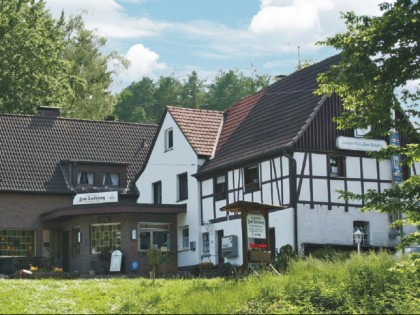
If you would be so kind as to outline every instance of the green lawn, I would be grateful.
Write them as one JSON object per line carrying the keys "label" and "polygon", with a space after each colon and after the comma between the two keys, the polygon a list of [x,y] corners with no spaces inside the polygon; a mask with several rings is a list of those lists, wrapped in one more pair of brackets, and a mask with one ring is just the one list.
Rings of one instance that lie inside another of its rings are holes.
{"label": "green lawn", "polygon": [[401,263],[388,254],[380,253],[359,256],[353,255],[350,259],[322,260],[311,258],[301,259],[291,264],[289,272],[280,276],[265,274],[237,279],[161,279],[152,280],[140,278],[131,279],[117,278],[110,279],[70,280],[44,279],[40,280],[14,279],[0,279],[0,312],[4,314],[90,314],[169,313],[173,314],[250,313],[375,313],[420,314],[420,284],[418,264],[404,271],[400,268],[394,272],[389,270]]}

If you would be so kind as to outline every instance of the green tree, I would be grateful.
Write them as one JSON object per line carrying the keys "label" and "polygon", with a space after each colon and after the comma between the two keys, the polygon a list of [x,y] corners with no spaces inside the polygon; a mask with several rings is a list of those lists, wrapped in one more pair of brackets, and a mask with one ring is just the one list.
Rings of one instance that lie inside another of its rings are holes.
{"label": "green tree", "polygon": [[[341,51],[341,61],[329,71],[319,76],[318,80],[320,85],[317,93],[330,95],[334,93],[342,97],[344,112],[336,121],[341,129],[372,126],[369,136],[387,136],[391,127],[409,136],[409,144],[404,147],[390,147],[373,156],[380,158],[389,158],[392,154],[401,153],[406,164],[410,165],[415,161],[420,161],[419,128],[407,123],[407,117],[420,117],[418,101],[420,93],[417,85],[414,91],[407,88],[409,83],[420,78],[419,48],[420,28],[420,5],[418,1],[397,0],[393,3],[384,3],[380,5],[383,15],[378,17],[356,16],[352,11],[342,15],[348,31],[329,38],[319,44],[331,46]],[[415,175],[401,184],[380,193],[372,190],[363,196],[355,194],[344,193],[345,198],[362,199],[366,202],[362,210],[377,210],[381,212],[391,213],[397,211],[405,215],[403,219],[395,222],[394,227],[409,224],[420,227],[420,184],[419,175]],[[420,242],[420,234],[416,232],[403,238],[403,245]],[[391,118],[391,109],[397,112],[396,119]]]}
{"label": "green tree", "polygon": [[269,85],[270,79],[269,75],[264,75],[246,76],[237,70],[230,70],[227,72],[220,70],[214,82],[209,87],[209,101],[207,105],[208,109],[221,110],[225,110],[244,97],[252,94]]}
{"label": "green tree", "polygon": [[199,108],[203,107],[203,105],[207,103],[208,96],[206,92],[206,85],[204,80],[199,79],[198,75],[197,75],[196,71],[192,71],[185,82],[183,84],[181,94],[181,105],[184,107],[195,108]]}
{"label": "green tree", "polygon": [[133,122],[151,122],[147,114],[146,109],[151,107],[155,102],[154,98],[155,96],[156,86],[152,79],[145,77],[141,81],[135,82],[123,90],[119,93],[117,103],[115,107],[115,113],[118,119],[122,121]]}
{"label": "green tree", "polygon": [[158,81],[154,97],[154,103],[147,104],[147,111],[149,119],[151,119],[156,122],[160,121],[161,116],[165,109],[167,105],[176,106],[181,106],[181,99],[180,97],[182,89],[182,84],[179,80],[172,76],[168,76],[166,77],[160,77]]}
{"label": "green tree", "polygon": [[63,116],[78,118],[101,120],[113,112],[116,101],[110,92],[109,87],[112,82],[112,77],[113,71],[109,71],[109,66],[112,62],[116,70],[127,65],[127,61],[115,52],[110,53],[105,55],[101,53],[101,49],[106,45],[106,38],[96,36],[94,32],[86,29],[81,15],[71,16],[63,26],[63,30],[65,35],[66,48],[62,57],[70,63],[69,80],[71,89],[68,94],[66,103],[62,107]]}
{"label": "green tree", "polygon": [[70,88],[68,78],[69,62],[62,57],[66,47],[63,37],[63,18],[56,20],[52,18],[46,9],[43,1],[27,0],[0,1],[0,112],[33,114],[39,105],[52,106],[64,106],[67,99],[67,93]]}

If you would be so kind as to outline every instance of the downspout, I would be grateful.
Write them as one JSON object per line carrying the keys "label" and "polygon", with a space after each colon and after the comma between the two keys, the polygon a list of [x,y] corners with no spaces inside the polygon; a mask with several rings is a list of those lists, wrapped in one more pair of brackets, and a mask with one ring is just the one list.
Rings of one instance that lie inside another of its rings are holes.
{"label": "downspout", "polygon": [[293,208],[294,226],[294,247],[297,254],[299,251],[298,244],[298,223],[297,202],[296,179],[296,161],[293,156],[293,151],[290,155],[285,149],[283,152],[284,156],[289,159],[289,163],[290,185],[290,202]]}

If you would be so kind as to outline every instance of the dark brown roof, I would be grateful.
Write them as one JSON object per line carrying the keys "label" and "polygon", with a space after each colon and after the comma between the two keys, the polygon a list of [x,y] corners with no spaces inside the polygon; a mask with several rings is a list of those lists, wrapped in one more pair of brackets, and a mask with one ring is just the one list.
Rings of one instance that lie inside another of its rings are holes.
{"label": "dark brown roof", "polygon": [[170,113],[197,155],[202,156],[211,156],[215,147],[223,121],[223,112],[220,111],[196,109],[168,106],[166,110]]}
{"label": "dark brown roof", "polygon": [[128,165],[127,184],[127,192],[135,192],[134,181],[142,168],[152,140],[157,129],[157,125],[151,125],[102,121],[95,121],[18,115],[0,114],[0,191],[55,192],[70,192],[69,188],[66,183],[61,165],[62,161],[88,161],[100,163],[119,163]]}
{"label": "dark brown roof", "polygon": [[313,95],[317,87],[317,75],[326,71],[333,65],[338,63],[341,55],[336,55],[318,63],[297,71],[273,84],[265,89],[241,100],[226,111],[225,121],[216,150],[215,156],[199,170],[197,176],[201,176],[226,169],[257,157],[292,146],[298,139],[301,132],[308,124],[323,96]]}

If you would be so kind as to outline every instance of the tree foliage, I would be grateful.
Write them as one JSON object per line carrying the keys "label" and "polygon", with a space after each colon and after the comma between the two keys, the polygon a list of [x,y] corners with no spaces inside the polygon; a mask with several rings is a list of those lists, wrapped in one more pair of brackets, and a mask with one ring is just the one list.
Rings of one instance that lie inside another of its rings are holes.
{"label": "tree foliage", "polygon": [[126,65],[126,61],[114,52],[104,55],[100,50],[106,45],[106,38],[96,36],[94,32],[86,29],[81,14],[70,17],[63,26],[66,46],[63,56],[70,64],[70,69],[68,73],[70,88],[65,104],[61,107],[64,116],[76,118],[86,118],[99,120],[103,119],[113,113],[116,100],[114,98],[108,88],[112,82],[112,76],[113,72],[109,70],[108,66],[112,61],[114,66],[117,65],[124,67]]}
{"label": "tree foliage", "polygon": [[181,81],[174,76],[161,77],[155,82],[147,76],[140,81],[132,83],[129,87],[125,88],[118,96],[118,100],[115,109],[115,114],[119,120],[134,122],[158,122],[164,110],[167,105],[216,110],[223,110],[229,107],[242,98],[246,96],[254,93],[270,84],[270,76],[266,75],[257,75],[247,76],[236,70],[231,70],[227,71],[219,71],[213,83],[206,83],[206,80],[200,79],[196,71],[192,71],[185,80]]}
{"label": "tree foliage", "polygon": [[65,104],[67,93],[70,87],[68,83],[67,72],[70,66],[68,60],[62,58],[65,48],[64,35],[62,27],[64,23],[64,19],[55,20],[48,14],[42,1],[26,0],[0,1],[0,111],[10,113],[34,113],[37,107],[41,105],[48,106],[61,106]]}
{"label": "tree foliage", "polygon": [[[409,137],[407,147],[390,147],[372,156],[379,158],[388,158],[393,154],[400,153],[408,165],[420,161],[419,134],[418,124],[408,124],[408,118],[420,118],[419,106],[420,50],[419,46],[420,30],[420,6],[419,1],[397,0],[393,3],[384,3],[380,5],[383,15],[378,17],[356,16],[352,11],[342,15],[348,31],[329,38],[319,44],[331,46],[341,50],[342,59],[340,63],[318,77],[320,86],[317,93],[330,95],[334,93],[342,97],[344,111],[336,120],[340,129],[372,127],[369,136],[387,136],[392,127]],[[365,202],[363,210],[376,210],[388,213],[397,211],[404,213],[403,219],[395,222],[394,226],[409,224],[420,227],[420,184],[419,175],[415,174],[410,179],[401,184],[383,192],[371,191],[364,195],[345,193],[345,198],[361,199]],[[418,232],[403,238],[403,244],[412,243],[419,243],[420,239]],[[395,119],[391,118],[391,110],[396,111]],[[411,89],[407,88],[410,84],[415,86]]]}
{"label": "tree foliage", "polygon": [[122,66],[126,65],[125,61],[114,52],[104,56],[100,51],[106,42],[104,38],[97,37],[93,32],[86,29],[81,15],[71,17],[66,21],[63,13],[59,19],[53,19],[42,0],[2,0],[0,4],[0,112],[12,113],[34,114],[39,106],[52,106],[61,108],[63,116],[76,118],[97,119],[103,119],[114,111],[115,101],[108,90],[112,80],[113,72],[108,69],[109,62]]}

